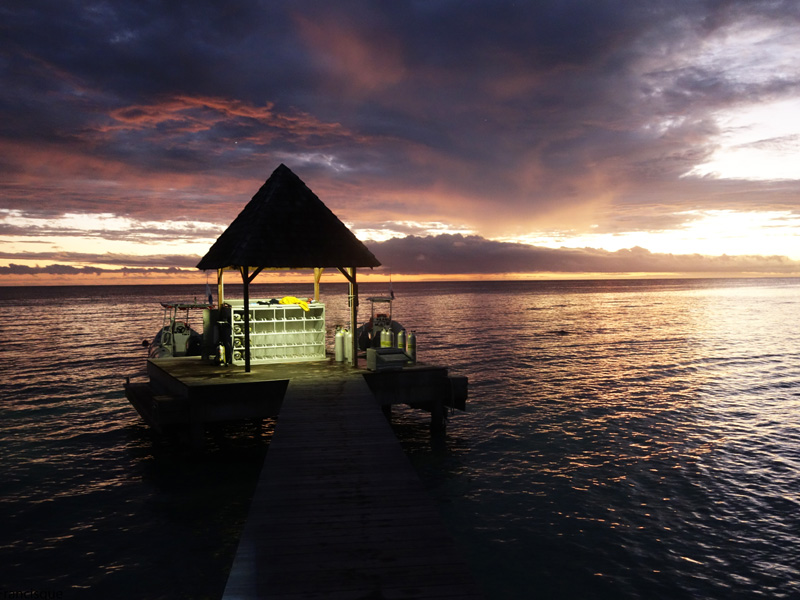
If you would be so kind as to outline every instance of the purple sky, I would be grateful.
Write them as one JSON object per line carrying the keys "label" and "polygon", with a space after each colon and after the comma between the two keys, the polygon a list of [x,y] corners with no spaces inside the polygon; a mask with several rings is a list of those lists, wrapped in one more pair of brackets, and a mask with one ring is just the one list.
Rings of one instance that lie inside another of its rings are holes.
{"label": "purple sky", "polygon": [[149,276],[169,267],[189,270],[280,163],[285,163],[370,247],[388,271],[397,274],[609,273],[800,274],[800,4],[794,1],[636,1],[562,0],[527,2],[484,1],[354,2],[93,2],[12,0],[0,6],[0,149],[0,282],[39,282],[83,274]]}

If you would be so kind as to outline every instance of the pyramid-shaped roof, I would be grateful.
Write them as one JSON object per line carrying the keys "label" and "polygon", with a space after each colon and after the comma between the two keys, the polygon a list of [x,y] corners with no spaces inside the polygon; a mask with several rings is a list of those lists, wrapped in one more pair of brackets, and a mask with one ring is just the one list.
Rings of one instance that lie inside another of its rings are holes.
{"label": "pyramid-shaped roof", "polygon": [[281,164],[213,245],[197,265],[199,269],[217,269],[241,266],[271,268],[359,267],[376,267],[381,264],[366,247],[289,168]]}

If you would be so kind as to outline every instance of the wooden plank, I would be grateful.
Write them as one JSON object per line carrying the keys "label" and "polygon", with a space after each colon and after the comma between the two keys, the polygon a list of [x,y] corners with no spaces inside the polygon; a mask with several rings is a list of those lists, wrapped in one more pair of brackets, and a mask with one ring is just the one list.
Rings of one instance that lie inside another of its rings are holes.
{"label": "wooden plank", "polygon": [[425,491],[362,376],[356,372],[348,376],[291,379],[225,591],[224,599],[248,600],[258,598],[481,598],[480,594],[453,541],[442,524],[438,511]]}

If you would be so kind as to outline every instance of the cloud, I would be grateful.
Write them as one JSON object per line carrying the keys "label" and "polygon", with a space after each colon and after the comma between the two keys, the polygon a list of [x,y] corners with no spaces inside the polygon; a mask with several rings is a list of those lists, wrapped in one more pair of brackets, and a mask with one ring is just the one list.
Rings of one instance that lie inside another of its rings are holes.
{"label": "cloud", "polygon": [[[655,253],[639,247],[612,252],[589,248],[545,248],[516,243],[499,242],[472,235],[443,234],[423,237],[411,235],[403,238],[394,238],[381,242],[368,242],[367,246],[383,264],[375,272],[396,275],[433,275],[454,276],[525,274],[607,274],[612,275],[648,273],[654,275],[734,275],[738,274],[788,276],[800,276],[800,262],[780,256],[713,256]],[[179,255],[138,255],[38,252],[14,253],[0,252],[0,259],[7,258],[40,264],[33,266],[11,262],[8,267],[0,267],[0,275],[125,275],[189,275],[197,273],[195,266],[200,257]]]}
{"label": "cloud", "polygon": [[43,266],[34,266],[11,263],[7,266],[0,266],[0,277],[9,276],[23,276],[27,278],[43,276],[93,276],[99,278],[106,276],[141,277],[150,275],[167,276],[182,276],[187,274],[186,270],[174,267],[164,268],[134,268],[128,267],[116,269],[111,269],[87,266],[79,267],[57,263]]}
{"label": "cloud", "polygon": [[[304,144],[324,143],[325,139],[337,141],[354,139],[339,123],[324,123],[308,114],[297,111],[281,112],[275,110],[273,102],[258,106],[237,100],[217,97],[199,97],[175,96],[154,104],[132,105],[113,110],[108,114],[112,124],[98,127],[97,133],[101,135],[120,132],[128,134],[135,131],[144,131],[161,143],[168,139],[170,144],[187,143],[188,139],[202,133],[209,135],[219,145],[248,144],[267,145],[278,138]],[[228,147],[231,151],[239,149]]]}
{"label": "cloud", "polygon": [[175,268],[158,269],[152,268],[134,268],[108,269],[96,267],[76,267],[72,265],[54,264],[43,266],[33,266],[11,263],[7,266],[0,266],[0,276],[42,276],[52,275],[61,276],[65,275],[72,276],[83,276],[87,275],[96,276],[110,275],[139,276],[151,274],[168,275],[184,274],[182,270]]}
{"label": "cloud", "polygon": [[10,266],[0,266],[0,276],[7,275],[100,275],[108,270],[91,267],[77,267],[69,265],[55,264],[49,265],[42,267],[38,266],[34,267],[10,263]]}
{"label": "cloud", "polygon": [[605,273],[612,274],[633,273],[674,274],[711,273],[724,274],[747,273],[800,275],[800,262],[779,256],[710,256],[655,253],[639,247],[612,252],[589,248],[576,249],[566,248],[553,249],[487,240],[479,236],[469,236],[444,234],[439,236],[394,238],[383,242],[370,243],[369,247],[382,263],[382,270],[395,274],[410,275],[432,273],[445,275],[547,273]]}
{"label": "cloud", "polygon": [[[26,252],[10,253],[0,251],[0,259],[22,260],[32,262],[59,261],[70,263],[138,268],[142,267],[151,268],[194,268],[201,258],[197,256],[177,255],[152,255],[96,254],[69,252]],[[98,273],[107,270],[103,268],[86,266],[81,268],[97,269]],[[37,269],[50,267],[36,267]]]}
{"label": "cloud", "polygon": [[[196,222],[225,226],[281,161],[295,170],[339,217],[353,223],[440,223],[487,238],[519,238],[537,232],[575,236],[591,232],[655,231],[681,225],[681,213],[691,210],[795,210],[800,200],[800,177],[732,182],[698,166],[713,164],[731,129],[730,115],[747,107],[796,97],[800,87],[800,10],[796,2],[779,0],[710,2],[646,0],[624,4],[591,0],[520,2],[489,0],[393,3],[300,1],[291,3],[215,2],[172,3],[44,1],[3,7],[4,43],[0,53],[0,192],[3,208],[20,210],[34,220],[74,213],[124,216],[144,222]],[[797,145],[796,135],[776,134],[748,142],[747,151],[790,154]],[[152,243],[150,227],[132,225],[129,231],[95,235]],[[29,232],[38,241],[49,235],[82,235],[43,227]],[[393,229],[400,233],[419,231],[407,226]]]}

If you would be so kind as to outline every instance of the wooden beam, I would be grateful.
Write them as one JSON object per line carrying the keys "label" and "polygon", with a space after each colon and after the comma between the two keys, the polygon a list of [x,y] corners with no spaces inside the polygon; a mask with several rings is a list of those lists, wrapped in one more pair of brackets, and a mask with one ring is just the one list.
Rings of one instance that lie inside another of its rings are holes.
{"label": "wooden beam", "polygon": [[353,271],[353,268],[337,267],[340,272],[341,272],[350,284],[354,283],[354,275],[351,275],[349,271]]}
{"label": "wooden beam", "polygon": [[256,267],[252,274],[249,275],[248,279],[248,283],[251,283],[260,272],[265,268],[263,267]]}
{"label": "wooden beam", "polygon": [[314,298],[315,302],[319,302],[320,281],[324,268],[316,267],[314,269]]}

